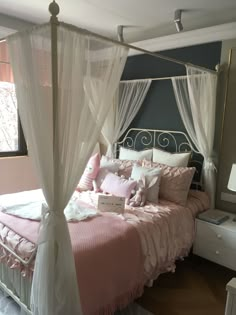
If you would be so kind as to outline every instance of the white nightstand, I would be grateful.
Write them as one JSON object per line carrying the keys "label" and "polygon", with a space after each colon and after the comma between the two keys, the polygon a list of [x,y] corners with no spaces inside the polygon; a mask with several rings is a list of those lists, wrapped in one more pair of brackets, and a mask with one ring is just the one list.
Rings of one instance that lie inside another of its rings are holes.
{"label": "white nightstand", "polygon": [[196,232],[194,244],[193,249],[193,253],[197,255],[219,264],[234,270],[236,270],[236,224],[233,220],[236,216],[236,214],[232,214],[222,211],[221,212],[229,216],[228,220],[219,225],[216,225],[196,218],[195,222],[196,226]]}
{"label": "white nightstand", "polygon": [[236,313],[236,278],[234,278],[227,284],[226,288],[227,292],[227,300],[226,304],[225,315],[235,315]]}

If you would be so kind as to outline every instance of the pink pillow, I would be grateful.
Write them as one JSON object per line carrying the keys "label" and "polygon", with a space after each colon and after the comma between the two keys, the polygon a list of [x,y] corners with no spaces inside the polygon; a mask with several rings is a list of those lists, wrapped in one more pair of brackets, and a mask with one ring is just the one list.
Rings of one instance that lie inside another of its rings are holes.
{"label": "pink pillow", "polygon": [[168,166],[164,164],[152,162],[144,160],[142,164],[145,167],[157,167],[162,170],[162,175],[160,185],[160,190],[159,192],[160,198],[168,200],[184,206],[186,205],[188,195],[191,183],[196,169],[193,167],[174,167]]}
{"label": "pink pillow", "polygon": [[88,162],[79,183],[78,188],[82,190],[92,190],[93,186],[93,179],[94,181],[98,173],[100,165],[100,157],[99,153],[97,153],[91,157]]}
{"label": "pink pillow", "polygon": [[120,177],[112,173],[108,173],[105,178],[101,186],[101,190],[106,193],[109,193],[116,196],[121,197],[129,198],[133,189],[136,187],[137,182],[132,180],[128,180]]}

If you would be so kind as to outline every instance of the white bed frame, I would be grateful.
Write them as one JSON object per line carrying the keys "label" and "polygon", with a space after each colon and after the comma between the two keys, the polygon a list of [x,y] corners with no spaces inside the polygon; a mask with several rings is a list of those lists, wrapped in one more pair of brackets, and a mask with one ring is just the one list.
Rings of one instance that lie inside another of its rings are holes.
{"label": "white bed frame", "polygon": [[[130,128],[122,140],[116,144],[116,151],[118,151],[120,146],[123,146],[128,148],[137,150],[153,148],[160,148],[170,152],[181,152],[192,151],[192,158],[190,164],[196,167],[198,176],[197,180],[193,182],[196,186],[196,188],[201,187],[201,177],[200,175],[203,162],[203,158],[199,151],[194,146],[192,142],[186,133],[180,131],[145,129]],[[26,314],[32,315],[30,308],[31,279],[25,278],[22,276],[20,270],[16,269],[12,269],[0,261],[0,287],[5,291],[7,295],[11,296],[20,307],[24,310]],[[0,240],[0,246],[7,250],[19,260],[26,268],[34,258],[36,251],[31,256],[29,261],[25,261],[4,244]]]}
{"label": "white bed frame", "polygon": [[148,129],[130,128],[127,132],[121,141],[117,142],[115,148],[115,152],[118,153],[120,146],[135,150],[140,150],[154,148],[158,148],[166,151],[176,153],[181,152],[192,151],[192,156],[188,166],[194,166],[196,169],[196,173],[194,177],[193,184],[197,187],[195,189],[202,188],[202,181],[201,172],[203,164],[204,159],[202,155],[196,148],[191,140],[187,134],[181,131],[169,130],[152,129]]}
{"label": "white bed frame", "polygon": [[12,297],[12,298],[20,307],[24,312],[24,314],[27,314],[32,315],[32,313],[29,308],[30,303],[31,285],[31,279],[22,276],[21,272],[17,269],[12,269],[5,264],[4,263],[0,263],[0,288],[4,291],[6,295]]}

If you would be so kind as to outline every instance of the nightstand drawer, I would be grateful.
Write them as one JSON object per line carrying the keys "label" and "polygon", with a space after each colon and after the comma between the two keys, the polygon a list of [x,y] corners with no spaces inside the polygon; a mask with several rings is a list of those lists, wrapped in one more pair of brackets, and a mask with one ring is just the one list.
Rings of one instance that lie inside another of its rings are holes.
{"label": "nightstand drawer", "polygon": [[231,269],[236,270],[236,253],[233,249],[218,245],[218,242],[208,242],[208,243],[204,245],[202,240],[198,239],[196,239],[193,249],[193,253],[209,260],[219,264],[227,267]]}
{"label": "nightstand drawer", "polygon": [[234,250],[236,250],[236,231],[234,232],[230,230],[225,229],[224,227],[208,223],[200,220],[196,220],[196,240],[201,240],[202,247],[203,245],[204,247],[204,242],[208,248],[208,243],[214,243],[218,246],[230,248]]}

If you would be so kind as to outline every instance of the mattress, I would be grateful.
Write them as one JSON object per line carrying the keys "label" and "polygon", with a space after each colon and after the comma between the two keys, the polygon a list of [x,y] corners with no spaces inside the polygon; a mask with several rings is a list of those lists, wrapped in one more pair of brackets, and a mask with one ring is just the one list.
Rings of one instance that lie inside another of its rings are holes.
{"label": "mattress", "polygon": [[[175,260],[187,255],[192,245],[194,237],[194,219],[197,214],[209,207],[209,201],[205,193],[191,190],[185,207],[161,199],[158,205],[147,203],[146,207],[134,208],[127,206],[123,215],[102,212],[99,216],[75,223],[68,223],[73,249],[82,306],[85,315],[106,314],[111,314],[117,309],[123,308],[134,299],[141,295],[145,284],[150,284],[157,278],[159,274],[168,271],[175,271]],[[6,265],[12,269],[17,269],[21,276],[31,280],[34,267],[34,260],[28,263],[30,259],[36,250],[37,235],[39,223],[34,221],[11,216],[0,212],[0,238],[5,247],[14,251],[21,259],[17,259],[6,249],[1,246],[1,263]],[[96,206],[96,194],[92,192],[84,192],[79,195],[80,200],[92,206]],[[21,292],[15,292],[20,296]]]}

